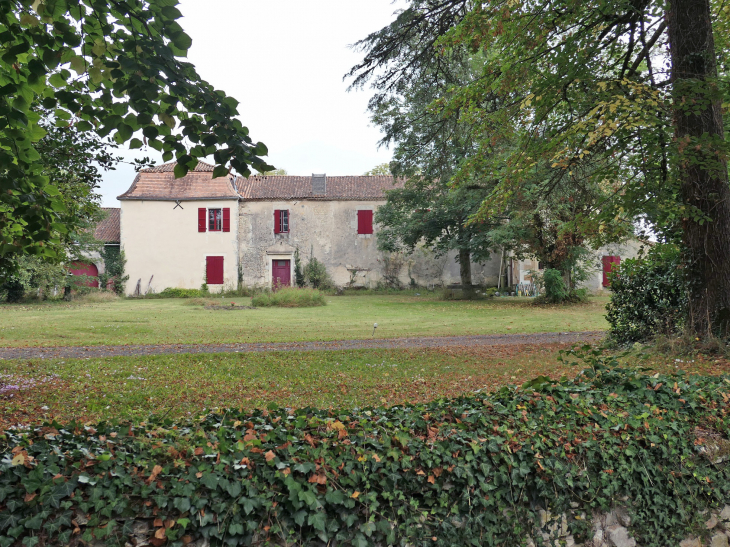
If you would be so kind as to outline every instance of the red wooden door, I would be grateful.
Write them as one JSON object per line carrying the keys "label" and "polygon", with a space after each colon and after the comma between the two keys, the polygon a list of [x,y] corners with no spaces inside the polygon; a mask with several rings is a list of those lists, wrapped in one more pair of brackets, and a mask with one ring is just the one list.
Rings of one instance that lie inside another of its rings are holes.
{"label": "red wooden door", "polygon": [[224,257],[220,256],[208,256],[206,259],[206,283],[209,285],[216,285],[224,283],[224,270],[223,265],[224,261]]}
{"label": "red wooden door", "polygon": [[602,256],[603,270],[603,281],[602,285],[607,288],[610,284],[608,276],[610,272],[619,267],[620,263],[620,256]]}
{"label": "red wooden door", "polygon": [[280,287],[291,285],[291,277],[290,260],[272,260],[272,286],[275,290]]}
{"label": "red wooden door", "polygon": [[98,278],[98,268],[92,263],[85,263],[76,261],[72,263],[69,269],[70,273],[75,276],[86,276],[89,278],[84,285],[91,287],[99,287],[98,279],[89,279],[92,278]]}

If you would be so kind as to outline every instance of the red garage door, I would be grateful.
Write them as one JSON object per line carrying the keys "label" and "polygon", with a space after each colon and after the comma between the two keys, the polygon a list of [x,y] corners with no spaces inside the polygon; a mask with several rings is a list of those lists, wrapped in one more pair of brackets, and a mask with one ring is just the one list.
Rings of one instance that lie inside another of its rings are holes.
{"label": "red garage door", "polygon": [[84,285],[91,287],[99,287],[98,278],[98,268],[92,263],[77,262],[72,263],[69,269],[70,273],[75,276],[86,276],[95,278],[93,279],[89,279]]}

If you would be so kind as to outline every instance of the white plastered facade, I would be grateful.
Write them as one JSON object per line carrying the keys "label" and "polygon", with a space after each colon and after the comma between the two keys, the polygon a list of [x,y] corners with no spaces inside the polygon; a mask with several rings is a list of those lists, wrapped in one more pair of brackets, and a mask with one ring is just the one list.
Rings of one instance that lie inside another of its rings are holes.
{"label": "white plastered facade", "polygon": [[[129,276],[126,287],[127,294],[133,294],[139,281],[142,293],[159,292],[167,288],[199,288],[205,281],[207,256],[223,256],[224,285],[209,285],[210,292],[217,292],[226,287],[235,288],[238,278],[238,199],[217,199],[212,200],[189,200],[177,202],[166,200],[123,200],[121,208],[121,239],[126,258],[126,272]],[[216,231],[198,232],[198,208],[215,209],[230,208],[230,232]]]}

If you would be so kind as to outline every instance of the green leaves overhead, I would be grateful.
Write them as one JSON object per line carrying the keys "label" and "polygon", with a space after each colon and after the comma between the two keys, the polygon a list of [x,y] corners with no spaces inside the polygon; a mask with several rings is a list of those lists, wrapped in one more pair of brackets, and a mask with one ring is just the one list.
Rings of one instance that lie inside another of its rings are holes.
{"label": "green leaves overhead", "polygon": [[[43,175],[35,144],[43,135],[38,129],[39,117],[33,113],[38,103],[55,110],[54,121],[61,128],[75,125],[80,131],[95,131],[101,136],[111,135],[118,144],[129,142],[136,131],[141,130],[148,145],[170,157],[187,156],[195,160],[212,154],[218,166],[217,175],[232,168],[244,175],[250,174],[252,166],[259,171],[271,169],[261,157],[267,153],[266,146],[251,140],[247,129],[237,119],[237,102],[201,79],[192,64],[182,60],[192,42],[177,21],[181,14],[174,0],[128,1],[5,0],[0,3],[0,192],[0,259],[23,253],[39,254],[56,259],[61,253],[54,241],[52,225],[57,218],[53,205],[59,198],[51,194],[52,181]],[[175,175],[183,176],[195,161],[185,161]],[[136,138],[130,143],[134,148],[144,144]]]}

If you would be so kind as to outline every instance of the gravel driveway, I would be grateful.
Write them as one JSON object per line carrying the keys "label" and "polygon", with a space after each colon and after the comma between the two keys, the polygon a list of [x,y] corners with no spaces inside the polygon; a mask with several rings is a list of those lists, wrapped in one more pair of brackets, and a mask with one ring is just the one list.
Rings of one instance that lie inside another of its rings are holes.
{"label": "gravel driveway", "polygon": [[6,348],[0,348],[0,359],[63,358],[96,358],[120,356],[136,356],[174,354],[227,353],[284,351],[324,351],[370,349],[393,349],[434,348],[456,346],[540,345],[540,344],[597,342],[604,338],[605,333],[600,331],[580,332],[482,335],[442,337],[424,337],[381,339],[375,338],[359,340],[321,341],[273,343],[207,344],[135,345],[105,346],[73,346]]}

